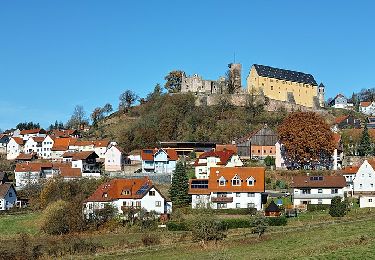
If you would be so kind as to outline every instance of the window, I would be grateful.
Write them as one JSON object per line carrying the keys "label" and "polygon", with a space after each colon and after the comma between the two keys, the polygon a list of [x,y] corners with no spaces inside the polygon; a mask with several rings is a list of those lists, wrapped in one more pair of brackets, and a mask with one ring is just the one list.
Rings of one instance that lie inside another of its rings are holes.
{"label": "window", "polygon": [[155,204],[156,207],[161,207],[161,201],[156,201]]}
{"label": "window", "polygon": [[104,198],[108,197],[108,194],[107,193],[103,193],[103,197],[106,197]]}
{"label": "window", "polygon": [[247,206],[249,208],[255,208],[255,204],[253,203],[248,203]]}
{"label": "window", "polygon": [[249,197],[255,197],[255,193],[248,192],[247,195]]}
{"label": "window", "polygon": [[372,199],[368,199],[368,202],[372,202]]}
{"label": "window", "polygon": [[220,177],[219,182],[219,186],[225,186],[226,182],[225,178],[224,177]]}
{"label": "window", "polygon": [[311,194],[311,189],[301,189],[303,195],[304,194]]}
{"label": "window", "polygon": [[136,207],[139,208],[141,207],[141,201],[136,201]]}
{"label": "window", "polygon": [[260,150],[258,150],[258,153],[260,153]]}
{"label": "window", "polygon": [[360,189],[362,189],[362,184],[360,184]]}
{"label": "window", "polygon": [[236,208],[240,208],[240,203],[236,203]]}
{"label": "window", "polygon": [[331,194],[337,194],[338,193],[338,189],[331,189]]}
{"label": "window", "polygon": [[130,190],[123,190],[122,193],[122,195],[130,195]]}
{"label": "window", "polygon": [[236,193],[236,197],[241,197],[241,193]]}
{"label": "window", "polygon": [[318,204],[322,204],[322,199],[318,199]]}
{"label": "window", "polygon": [[322,189],[318,189],[318,193],[323,193],[323,190]]}
{"label": "window", "polygon": [[240,186],[241,184],[241,179],[236,175],[232,180],[232,186]]}
{"label": "window", "polygon": [[247,186],[254,186],[254,178],[253,177],[249,177],[247,180]]}
{"label": "window", "polygon": [[218,209],[223,208],[227,208],[227,204],[225,203],[217,203],[217,207]]}
{"label": "window", "polygon": [[155,196],[155,191],[149,191],[149,196]]}

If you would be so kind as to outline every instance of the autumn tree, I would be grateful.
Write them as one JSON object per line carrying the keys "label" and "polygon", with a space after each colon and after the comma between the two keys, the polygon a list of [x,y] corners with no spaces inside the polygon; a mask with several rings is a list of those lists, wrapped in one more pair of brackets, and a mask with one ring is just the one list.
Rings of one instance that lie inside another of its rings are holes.
{"label": "autumn tree", "polygon": [[372,144],[368,129],[366,124],[363,130],[361,138],[360,143],[358,150],[358,152],[360,156],[368,156],[372,154]]}
{"label": "autumn tree", "polygon": [[278,128],[278,133],[280,140],[283,145],[283,153],[289,168],[297,169],[302,168],[314,168],[318,166],[328,167],[331,161],[332,154],[335,148],[335,145],[333,139],[333,134],[329,126],[320,115],[313,112],[297,112],[289,114],[289,115]]}
{"label": "autumn tree", "polygon": [[128,111],[138,98],[137,94],[130,90],[126,90],[126,91],[122,93],[119,97],[119,111],[128,112]]}
{"label": "autumn tree", "polygon": [[181,90],[182,78],[185,73],[183,71],[177,70],[176,70],[169,72],[165,77],[166,82],[164,86],[166,90],[170,93],[174,93],[182,91]]}

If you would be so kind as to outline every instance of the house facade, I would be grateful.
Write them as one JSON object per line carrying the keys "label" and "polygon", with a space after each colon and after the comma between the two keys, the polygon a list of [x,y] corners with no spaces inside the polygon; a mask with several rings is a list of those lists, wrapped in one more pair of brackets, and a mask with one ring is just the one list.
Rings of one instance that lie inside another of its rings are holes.
{"label": "house facade", "polygon": [[11,137],[7,145],[7,160],[14,160],[20,153],[24,151],[24,141],[22,138],[18,137]]}
{"label": "house facade", "polygon": [[7,145],[10,139],[10,137],[9,136],[4,134],[0,134],[0,154],[7,154]]}
{"label": "house facade", "polygon": [[178,158],[177,152],[173,149],[159,149],[145,149],[141,151],[142,167],[142,172],[147,172],[162,173],[171,174],[174,172]]}
{"label": "house facade", "polygon": [[361,112],[366,115],[372,116],[375,115],[375,102],[365,101],[364,102],[360,102],[360,104],[359,108],[360,112]]}
{"label": "house facade", "polygon": [[208,179],[191,179],[189,182],[189,193],[192,197],[192,208],[208,207],[214,209],[239,208],[255,208],[258,210],[262,210],[262,194],[265,190],[265,168],[261,167],[211,167]]}
{"label": "house facade", "polygon": [[360,119],[357,118],[352,115],[345,115],[347,116],[343,116],[335,118],[334,126],[337,132],[338,131],[342,129],[354,128],[358,129],[361,128],[361,123]]}
{"label": "house facade", "polygon": [[346,179],[342,176],[310,176],[294,176],[292,180],[293,195],[293,203],[294,207],[307,206],[307,204],[331,204],[331,198],[338,196],[344,198],[344,189],[346,186]]}
{"label": "house facade", "polygon": [[242,158],[251,159],[263,159],[267,157],[267,156],[274,157],[276,156],[276,144],[278,140],[277,133],[266,125],[260,129],[254,131],[248,135],[236,140],[237,151],[239,156]]}
{"label": "house facade", "polygon": [[43,154],[43,142],[45,138],[46,137],[29,137],[29,138],[25,143],[24,148],[24,152],[25,154],[29,154],[33,153],[37,154],[39,158],[42,158]]}
{"label": "house facade", "polygon": [[160,214],[172,213],[172,204],[158,189],[147,177],[142,178],[131,179],[113,179],[110,181],[99,186],[95,192],[84,202],[83,211],[86,217],[89,218],[95,213],[95,211],[104,208],[106,204],[110,204],[116,208],[120,214],[130,208],[145,209],[147,212],[154,211]]}
{"label": "house facade", "polygon": [[8,183],[4,183],[0,184],[0,211],[8,210],[9,209],[13,207],[17,206],[17,194],[12,184]]}
{"label": "house facade", "polygon": [[195,169],[195,174],[196,178],[201,179],[208,179],[211,167],[239,167],[243,166],[243,162],[240,160],[239,156],[234,153],[233,151],[229,150],[224,150],[222,151],[214,151],[202,153],[199,157],[194,163]]}
{"label": "house facade", "polygon": [[36,184],[39,183],[40,179],[45,177],[45,172],[51,170],[52,170],[52,163],[21,163],[17,164],[14,172],[15,174],[16,187],[18,187],[22,188],[28,185]]}
{"label": "house facade", "polygon": [[125,163],[130,163],[125,154],[120,147],[113,145],[106,151],[105,156],[105,161],[104,163],[105,167],[105,171],[123,171]]}
{"label": "house facade", "polygon": [[329,104],[330,107],[339,108],[344,109],[348,107],[348,101],[346,97],[342,94],[338,94]]}
{"label": "house facade", "polygon": [[25,141],[29,139],[31,137],[45,137],[46,135],[46,131],[43,129],[37,128],[39,129],[35,129],[25,130],[20,131],[20,135]]}
{"label": "house facade", "polygon": [[83,177],[100,177],[101,173],[100,166],[96,159],[99,158],[97,154],[93,151],[86,151],[82,152],[67,152],[63,154],[63,162],[67,163],[71,163],[73,169],[74,168],[79,168],[81,171]]}
{"label": "house facade", "polygon": [[361,165],[358,170],[353,180],[353,188],[354,192],[352,195],[359,198],[360,206],[361,208],[370,207],[375,207],[375,160],[365,160]]}
{"label": "house facade", "polygon": [[54,139],[49,135],[43,140],[42,147],[42,153],[41,155],[43,159],[52,159],[52,150],[54,143]]}

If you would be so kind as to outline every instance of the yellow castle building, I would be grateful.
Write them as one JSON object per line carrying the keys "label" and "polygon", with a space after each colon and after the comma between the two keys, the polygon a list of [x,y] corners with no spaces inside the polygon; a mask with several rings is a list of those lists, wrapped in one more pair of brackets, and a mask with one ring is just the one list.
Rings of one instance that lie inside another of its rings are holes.
{"label": "yellow castle building", "polygon": [[324,94],[325,88],[322,83],[318,86],[313,76],[305,73],[275,68],[268,66],[254,64],[251,69],[247,78],[247,89],[249,93],[253,92],[258,93],[263,92],[264,96],[276,100],[289,102],[312,108],[324,107]]}

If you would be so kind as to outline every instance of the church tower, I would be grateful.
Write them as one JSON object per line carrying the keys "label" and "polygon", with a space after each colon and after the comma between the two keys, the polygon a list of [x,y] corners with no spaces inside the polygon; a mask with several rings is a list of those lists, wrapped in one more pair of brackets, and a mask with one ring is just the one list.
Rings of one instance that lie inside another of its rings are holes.
{"label": "church tower", "polygon": [[325,85],[324,87],[323,83],[319,83],[321,84],[318,87],[318,98],[320,107],[324,107],[325,101],[324,97],[325,89]]}

